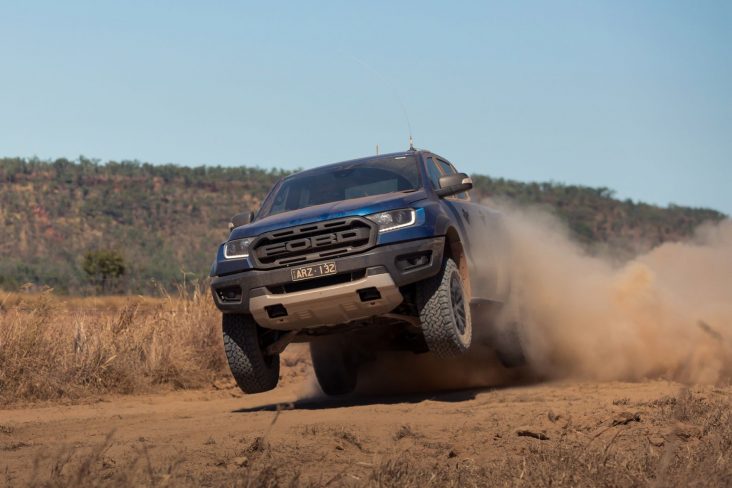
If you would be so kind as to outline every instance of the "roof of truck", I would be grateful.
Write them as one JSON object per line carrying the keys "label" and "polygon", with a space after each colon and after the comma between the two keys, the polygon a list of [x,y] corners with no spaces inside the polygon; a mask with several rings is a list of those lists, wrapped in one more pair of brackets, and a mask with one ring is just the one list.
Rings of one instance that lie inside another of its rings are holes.
{"label": "roof of truck", "polygon": [[423,153],[432,154],[429,150],[411,150],[400,152],[389,153],[369,156],[333,163],[318,166],[313,168],[309,168],[284,178],[287,179],[293,176],[312,171],[321,170],[333,167],[336,167],[348,164],[356,164],[370,160],[381,159],[391,159],[410,156],[416,156]]}

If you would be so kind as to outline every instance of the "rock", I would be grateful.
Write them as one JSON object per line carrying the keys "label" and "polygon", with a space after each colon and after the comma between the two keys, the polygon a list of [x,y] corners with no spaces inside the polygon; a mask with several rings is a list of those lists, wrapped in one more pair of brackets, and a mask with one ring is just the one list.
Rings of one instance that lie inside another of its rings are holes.
{"label": "rock", "polygon": [[679,422],[674,426],[673,433],[679,438],[685,441],[689,440],[693,438],[698,438],[702,437],[702,430],[700,427]]}
{"label": "rock", "polygon": [[249,459],[245,456],[240,456],[236,457],[231,460],[231,464],[232,464],[237,467],[244,467],[248,465]]}
{"label": "rock", "polygon": [[458,453],[457,455],[456,451],[451,449],[448,453],[448,458],[453,458],[457,457]]}
{"label": "rock", "polygon": [[620,412],[612,422],[611,426],[626,425],[632,422],[640,422],[640,413]]}
{"label": "rock", "polygon": [[549,437],[543,432],[538,431],[538,430],[527,427],[520,427],[516,432],[518,436],[526,437],[530,437],[541,440],[549,440]]}
{"label": "rock", "polygon": [[413,431],[409,425],[402,425],[400,429],[395,433],[394,438],[396,440],[400,440],[407,437],[416,437],[416,435]]}
{"label": "rock", "polygon": [[649,443],[654,446],[657,447],[661,447],[665,444],[665,440],[663,437],[657,436],[653,436],[649,437]]}
{"label": "rock", "polygon": [[253,441],[248,448],[248,452],[266,452],[269,448],[269,444],[264,437],[256,437]]}

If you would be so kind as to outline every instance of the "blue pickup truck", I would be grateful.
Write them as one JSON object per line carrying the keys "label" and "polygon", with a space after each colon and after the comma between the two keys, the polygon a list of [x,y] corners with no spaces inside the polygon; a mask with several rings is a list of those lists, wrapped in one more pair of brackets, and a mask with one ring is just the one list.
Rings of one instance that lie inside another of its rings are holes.
{"label": "blue pickup truck", "polygon": [[[230,238],[219,247],[211,272],[213,299],[223,314],[224,346],[231,370],[240,388],[248,394],[274,389],[279,378],[279,355],[290,342],[309,342],[314,370],[322,390],[329,395],[349,393],[356,387],[359,366],[382,350],[404,350],[419,353],[431,353],[445,358],[460,355],[470,349],[476,327],[486,327],[483,311],[503,302],[510,286],[499,255],[506,245],[501,213],[470,201],[471,179],[444,158],[425,150],[410,150],[405,152],[368,157],[307,170],[283,178],[269,192],[258,211],[239,214],[232,219]],[[509,363],[517,353],[498,350]]]}

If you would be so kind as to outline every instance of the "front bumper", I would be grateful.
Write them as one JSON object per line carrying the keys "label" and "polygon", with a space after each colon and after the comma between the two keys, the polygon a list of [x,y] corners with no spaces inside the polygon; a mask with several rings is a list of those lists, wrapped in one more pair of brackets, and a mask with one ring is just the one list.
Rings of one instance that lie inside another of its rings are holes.
{"label": "front bumper", "polygon": [[[252,313],[259,324],[266,327],[295,329],[320,325],[317,318],[305,320],[308,310],[315,318],[319,307],[329,299],[337,296],[344,313],[337,312],[339,323],[364,318],[364,306],[358,290],[374,287],[383,289],[382,297],[387,296],[379,306],[373,308],[368,316],[388,313],[402,301],[390,289],[399,293],[399,288],[426,279],[438,273],[441,267],[444,247],[444,236],[380,246],[361,253],[335,259],[339,275],[351,274],[355,279],[337,285],[318,287],[282,294],[282,287],[292,283],[291,273],[288,267],[267,270],[251,270],[212,278],[211,289],[216,306],[224,313]],[[298,321],[288,312],[292,319],[284,321],[273,321],[265,307],[281,304],[287,308],[286,303],[294,310],[300,311],[303,321]],[[372,281],[381,274],[388,276],[393,285],[380,281],[376,284],[363,282],[364,287],[353,285],[361,280]],[[416,265],[410,266],[410,260],[417,256]],[[310,304],[303,308],[301,304],[306,302]],[[329,314],[330,320],[337,315]],[[353,307],[345,306],[351,301]]]}
{"label": "front bumper", "polygon": [[[266,328],[282,330],[298,330],[304,328],[335,325],[387,313],[397,307],[404,300],[401,292],[383,267],[368,268],[363,278],[345,283],[315,288],[291,293],[279,294],[268,293],[261,288],[253,290],[250,302],[250,310],[256,322]],[[287,311],[287,315],[271,316],[272,307]],[[369,290],[371,294],[363,299],[361,294],[362,290]]]}

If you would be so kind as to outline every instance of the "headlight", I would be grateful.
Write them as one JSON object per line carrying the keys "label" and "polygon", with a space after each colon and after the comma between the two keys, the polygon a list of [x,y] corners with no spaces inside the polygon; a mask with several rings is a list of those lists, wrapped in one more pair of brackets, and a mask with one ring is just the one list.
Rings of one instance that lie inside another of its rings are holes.
{"label": "headlight", "polygon": [[378,224],[379,232],[386,232],[414,225],[416,221],[416,213],[414,209],[401,209],[368,215],[366,218]]}
{"label": "headlight", "polygon": [[244,258],[248,257],[249,253],[249,246],[251,242],[251,238],[246,238],[244,239],[238,239],[229,241],[225,243],[224,248],[224,254],[225,258],[229,259],[238,258]]}

